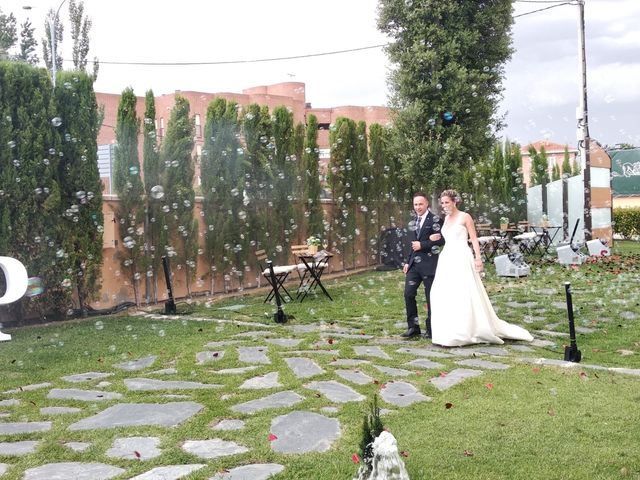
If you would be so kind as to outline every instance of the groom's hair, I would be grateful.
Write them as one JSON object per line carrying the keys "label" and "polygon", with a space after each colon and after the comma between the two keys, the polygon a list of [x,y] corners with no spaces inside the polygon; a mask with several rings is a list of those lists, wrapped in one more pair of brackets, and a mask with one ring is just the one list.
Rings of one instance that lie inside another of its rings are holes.
{"label": "groom's hair", "polygon": [[414,198],[420,196],[421,196],[428,200],[428,199],[427,195],[423,192],[421,191],[419,191],[414,193],[412,198]]}

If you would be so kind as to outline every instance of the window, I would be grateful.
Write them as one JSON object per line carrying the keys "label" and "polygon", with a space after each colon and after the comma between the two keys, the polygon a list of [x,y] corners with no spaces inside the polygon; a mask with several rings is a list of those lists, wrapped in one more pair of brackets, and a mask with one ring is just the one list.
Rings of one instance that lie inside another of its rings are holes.
{"label": "window", "polygon": [[195,132],[197,137],[202,137],[202,133],[201,120],[200,114],[195,114]]}
{"label": "window", "polygon": [[163,137],[164,135],[164,118],[160,118],[160,126],[158,130],[158,135],[159,137]]}

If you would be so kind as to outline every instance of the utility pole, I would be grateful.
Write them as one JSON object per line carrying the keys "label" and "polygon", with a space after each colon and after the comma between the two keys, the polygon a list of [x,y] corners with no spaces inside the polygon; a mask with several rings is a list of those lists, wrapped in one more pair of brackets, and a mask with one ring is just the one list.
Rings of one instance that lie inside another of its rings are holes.
{"label": "utility pole", "polygon": [[584,0],[576,0],[579,10],[578,28],[579,32],[579,52],[581,68],[581,89],[578,125],[578,148],[583,164],[584,200],[584,227],[585,241],[592,240],[591,181],[590,140],[588,125],[587,86],[585,39]]}
{"label": "utility pole", "polygon": [[50,23],[51,50],[52,58],[52,82],[54,89],[56,85],[56,76],[57,72],[56,59],[56,24],[59,18],[59,13],[62,6],[67,0],[63,0],[58,7],[54,17],[53,18]]}

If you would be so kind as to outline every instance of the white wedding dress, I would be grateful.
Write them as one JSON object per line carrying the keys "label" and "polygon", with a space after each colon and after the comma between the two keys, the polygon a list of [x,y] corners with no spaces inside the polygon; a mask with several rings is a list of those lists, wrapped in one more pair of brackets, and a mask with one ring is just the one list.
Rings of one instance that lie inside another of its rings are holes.
{"label": "white wedding dress", "polygon": [[432,339],[434,344],[446,346],[458,346],[481,343],[504,344],[502,338],[530,341],[534,340],[530,333],[521,327],[510,324],[498,318],[491,304],[479,274],[475,270],[473,254],[468,245],[468,232],[462,221],[463,215],[458,214],[453,222],[448,216],[441,231],[446,243],[440,253],[435,277],[430,294],[431,303]]}

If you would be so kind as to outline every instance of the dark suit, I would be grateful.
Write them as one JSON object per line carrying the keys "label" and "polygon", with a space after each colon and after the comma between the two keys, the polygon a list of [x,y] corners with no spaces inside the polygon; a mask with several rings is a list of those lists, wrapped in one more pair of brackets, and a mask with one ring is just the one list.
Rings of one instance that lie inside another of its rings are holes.
{"label": "dark suit", "polygon": [[428,306],[427,310],[426,331],[431,334],[431,316],[430,293],[437,266],[439,249],[444,243],[443,237],[436,241],[429,240],[429,236],[435,233],[440,233],[440,219],[428,211],[419,232],[410,232],[408,237],[412,241],[419,240],[422,248],[417,251],[412,251],[407,261],[408,269],[406,274],[404,294],[408,328],[420,328],[420,323],[417,308],[416,299],[417,291],[421,283],[424,283],[426,301]]}

